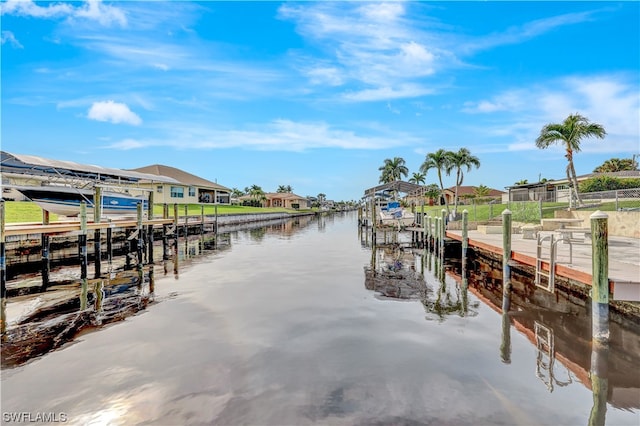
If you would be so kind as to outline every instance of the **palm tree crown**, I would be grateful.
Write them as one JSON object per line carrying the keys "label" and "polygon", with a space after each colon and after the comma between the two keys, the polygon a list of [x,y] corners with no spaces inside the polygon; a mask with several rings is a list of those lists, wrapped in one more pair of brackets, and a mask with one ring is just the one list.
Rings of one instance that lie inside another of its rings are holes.
{"label": "palm tree crown", "polygon": [[446,169],[446,173],[449,174],[452,170],[456,169],[456,183],[454,197],[454,213],[457,212],[458,198],[459,187],[463,184],[464,174],[463,169],[466,168],[467,172],[471,171],[472,167],[480,168],[480,162],[479,158],[471,154],[467,148],[460,148],[458,152],[454,152],[450,153],[450,162]]}
{"label": "palm tree crown", "polygon": [[416,172],[414,172],[412,176],[409,180],[409,182],[416,184],[425,184],[426,180],[426,173]]}
{"label": "palm tree crown", "polygon": [[[436,169],[440,185],[441,195],[444,190],[442,179],[442,171],[447,169],[451,161],[451,152],[444,149],[440,149],[433,153],[428,153],[423,163],[420,167],[421,172],[426,174],[430,169]],[[447,212],[449,209],[448,202],[445,196],[445,201]]]}
{"label": "palm tree crown", "polygon": [[389,183],[397,180],[401,180],[402,177],[408,175],[408,169],[405,165],[405,160],[400,157],[395,157],[392,159],[385,159],[383,165],[377,170],[381,170],[381,174],[379,182],[382,183]]}
{"label": "palm tree crown", "polygon": [[541,131],[535,143],[538,148],[544,149],[554,144],[558,143],[564,146],[568,163],[566,171],[568,180],[571,182],[578,204],[582,204],[578,191],[577,179],[573,159],[573,154],[581,149],[580,144],[582,139],[592,137],[603,139],[606,134],[604,127],[598,124],[592,123],[585,117],[577,113],[568,116],[562,123],[551,123],[544,126]]}

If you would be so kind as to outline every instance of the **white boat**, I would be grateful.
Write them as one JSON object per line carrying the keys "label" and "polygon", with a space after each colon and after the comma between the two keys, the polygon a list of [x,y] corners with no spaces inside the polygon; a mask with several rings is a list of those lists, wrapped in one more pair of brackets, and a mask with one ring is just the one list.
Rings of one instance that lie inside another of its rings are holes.
{"label": "white boat", "polygon": [[415,222],[415,218],[413,214],[400,206],[399,202],[393,201],[389,201],[386,206],[380,206],[379,213],[380,222],[381,222],[383,226],[396,226],[399,228],[410,226]]}
{"label": "white boat", "polygon": [[[44,210],[63,216],[75,216],[79,215],[81,202],[85,201],[87,208],[87,214],[92,215],[94,204],[94,191],[90,189],[83,189],[66,186],[52,186],[15,186],[14,188],[23,194],[29,199],[37,204]],[[103,189],[101,199],[102,214],[105,216],[136,216],[138,203],[142,203],[143,212],[146,212],[147,206],[147,200],[140,196],[134,196],[129,194],[114,192],[107,189]]]}

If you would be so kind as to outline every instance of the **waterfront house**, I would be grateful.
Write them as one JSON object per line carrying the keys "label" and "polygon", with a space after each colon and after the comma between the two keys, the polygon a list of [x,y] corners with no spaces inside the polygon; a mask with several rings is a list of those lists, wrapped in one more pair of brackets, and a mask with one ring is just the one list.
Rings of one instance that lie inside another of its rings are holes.
{"label": "waterfront house", "polygon": [[[280,207],[294,209],[303,209],[310,208],[310,201],[305,197],[300,196],[293,193],[266,193],[258,200],[262,207]],[[240,203],[247,202],[251,202],[252,200],[256,200],[255,196],[249,195],[245,195],[238,198]]]}
{"label": "waterfront house", "polygon": [[[568,202],[570,194],[570,181],[566,178],[553,180],[528,184],[516,185],[506,187],[509,201],[537,201],[541,200],[545,202]],[[636,178],[640,178],[640,171],[619,171],[621,172],[598,173],[594,173],[582,175],[576,177],[579,184],[582,182],[591,178],[605,176],[622,179]]]}
{"label": "waterfront house", "polygon": [[[490,187],[488,194],[480,197],[476,197],[477,186],[460,186],[458,189],[458,204],[470,204],[472,199],[482,199],[482,203],[484,203],[495,200],[495,202],[501,202],[503,196],[507,193]],[[443,193],[449,204],[453,204],[455,195],[455,186],[444,189]]]}
{"label": "waterfront house", "polygon": [[230,204],[230,199],[231,189],[176,168],[164,165],[156,164],[135,169],[133,171],[173,178],[179,183],[176,184],[140,182],[141,187],[145,185],[153,191],[154,203],[207,203]]}

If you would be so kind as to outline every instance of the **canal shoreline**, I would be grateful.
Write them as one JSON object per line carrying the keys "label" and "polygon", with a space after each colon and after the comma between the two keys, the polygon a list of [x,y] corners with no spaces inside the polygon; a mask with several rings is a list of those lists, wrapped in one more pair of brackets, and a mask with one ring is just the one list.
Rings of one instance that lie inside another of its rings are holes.
{"label": "canal shoreline", "polygon": [[[640,259],[637,255],[640,251],[640,241],[636,238],[609,236],[609,284],[611,297],[609,303],[613,312],[631,319],[640,324],[640,302],[623,300],[615,300],[616,286],[629,288],[640,296]],[[590,242],[571,242],[571,259],[568,255],[569,245],[561,243],[555,268],[556,285],[569,294],[578,295],[583,302],[589,300],[592,280],[592,250]],[[524,239],[521,235],[515,234],[512,239],[511,269],[520,271],[534,279],[536,271],[537,240]],[[502,234],[487,234],[474,230],[468,231],[469,249],[494,262],[499,269],[503,258],[502,241]],[[462,240],[462,231],[448,230],[446,234],[450,243],[459,244]],[[542,267],[548,272],[549,262],[542,262]]]}

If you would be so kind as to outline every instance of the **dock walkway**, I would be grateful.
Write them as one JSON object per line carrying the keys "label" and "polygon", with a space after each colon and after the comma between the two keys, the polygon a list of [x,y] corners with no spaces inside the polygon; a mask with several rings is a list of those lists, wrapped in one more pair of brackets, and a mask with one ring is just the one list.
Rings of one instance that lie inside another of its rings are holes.
{"label": "dock walkway", "polygon": [[[609,279],[615,288],[615,284],[632,285],[631,290],[638,297],[634,300],[640,300],[640,239],[614,236],[609,236]],[[557,246],[556,274],[589,285],[592,281],[592,247],[590,242],[581,243],[577,242],[572,243],[572,260],[569,264],[569,245],[561,242]],[[511,243],[512,259],[520,263],[535,267],[537,252],[537,240],[524,239],[521,234],[513,234]],[[473,230],[468,231],[469,247],[487,250],[496,254],[502,254],[502,234],[486,234]],[[460,241],[462,240],[462,232],[458,230],[448,230],[446,233],[447,237]],[[541,231],[540,235],[544,236],[554,233],[551,231]],[[548,256],[550,242],[544,242]]]}

